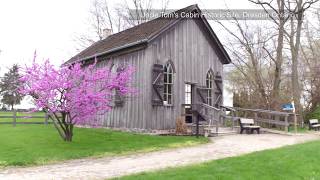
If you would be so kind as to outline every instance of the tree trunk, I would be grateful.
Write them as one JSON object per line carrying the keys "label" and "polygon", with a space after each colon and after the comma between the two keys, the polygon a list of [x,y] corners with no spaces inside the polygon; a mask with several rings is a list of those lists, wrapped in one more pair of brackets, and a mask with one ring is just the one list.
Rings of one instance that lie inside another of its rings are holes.
{"label": "tree trunk", "polygon": [[62,125],[64,126],[63,130],[64,129],[65,138],[63,139],[67,142],[71,142],[72,141],[73,133],[73,125],[69,119],[68,120],[69,115],[66,113],[62,113]]}
{"label": "tree trunk", "polygon": [[73,133],[73,125],[71,124],[66,126],[68,127],[65,129],[67,129],[65,133],[65,139],[63,139],[67,142],[71,142],[72,141]]}
{"label": "tree trunk", "polygon": [[[56,113],[53,113],[54,117],[54,118],[50,115],[48,116],[52,119],[56,129],[57,129],[62,139],[67,142],[71,142],[73,137],[73,126],[74,126],[71,121],[67,118],[70,117],[67,112],[61,112],[61,115],[63,116],[59,117]],[[57,124],[55,121],[55,119],[58,122]]]}
{"label": "tree trunk", "polygon": [[[264,101],[265,104],[263,105],[264,109],[266,106],[269,107],[269,99],[266,93],[264,85],[262,80],[261,73],[260,71],[259,73],[258,62],[256,58],[255,58],[254,54],[251,49],[247,50],[249,51],[251,62],[253,67],[254,77],[256,83],[258,88],[259,94],[260,92],[261,97]],[[261,106],[260,108],[262,108]]]}
{"label": "tree trunk", "polygon": [[281,75],[283,60],[283,49],[284,35],[285,31],[284,28],[285,20],[282,14],[284,11],[284,2],[283,0],[279,0],[278,3],[279,10],[280,14],[279,13],[278,15],[279,19],[278,34],[278,41],[276,51],[276,57],[275,68],[274,81],[272,93],[271,104],[271,109],[278,109],[279,103],[280,86],[281,80]]}
{"label": "tree trunk", "polygon": [[291,78],[292,84],[293,98],[297,114],[298,113],[302,113],[302,109],[300,101],[301,97],[301,92],[299,83],[298,68],[298,60],[300,44],[300,40],[302,27],[303,20],[302,22],[303,15],[303,11],[301,6],[302,4],[302,0],[299,0],[298,4],[297,2],[298,11],[297,18],[298,16],[297,22],[297,26],[295,30],[294,25],[294,20],[292,16],[291,19],[291,27],[290,42],[292,61],[292,74]]}

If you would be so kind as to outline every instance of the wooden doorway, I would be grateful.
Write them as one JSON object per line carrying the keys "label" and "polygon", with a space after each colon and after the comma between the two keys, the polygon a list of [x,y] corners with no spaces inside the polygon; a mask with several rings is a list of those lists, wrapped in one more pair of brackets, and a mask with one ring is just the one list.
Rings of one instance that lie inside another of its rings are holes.
{"label": "wooden doorway", "polygon": [[185,111],[185,122],[188,123],[192,123],[192,113],[193,93],[194,85],[190,83],[185,83],[185,103],[184,101],[185,107],[184,105]]}

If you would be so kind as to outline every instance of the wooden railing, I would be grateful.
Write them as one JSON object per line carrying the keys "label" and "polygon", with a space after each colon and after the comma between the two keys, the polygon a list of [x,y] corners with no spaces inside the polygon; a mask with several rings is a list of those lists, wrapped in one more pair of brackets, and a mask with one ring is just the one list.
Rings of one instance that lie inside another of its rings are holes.
{"label": "wooden railing", "polygon": [[216,128],[216,132],[218,133],[219,127],[224,126],[230,127],[230,125],[233,130],[235,126],[239,126],[239,118],[243,117],[246,118],[250,118],[254,119],[257,124],[265,128],[272,129],[280,129],[288,132],[290,126],[295,128],[296,133],[298,125],[303,126],[303,121],[302,117],[298,114],[293,113],[276,111],[260,109],[253,109],[234,107],[225,106],[221,106],[218,108],[202,103],[197,103],[199,104],[194,104],[190,105],[192,110],[192,115],[195,119],[194,118],[193,122],[196,126],[196,132],[199,136],[199,120],[204,119],[206,122],[205,127]]}
{"label": "wooden railing", "polygon": [[[18,124],[47,124],[45,125],[52,123],[48,121],[49,119],[49,117],[47,113],[44,113],[44,115],[25,115],[19,116],[17,115],[17,111],[0,111],[0,124],[11,124],[14,126],[16,126]],[[23,121],[24,118],[25,120],[32,119],[43,119],[43,121]],[[6,112],[4,113],[8,114],[8,112],[12,112],[12,115],[1,115],[2,112]],[[8,120],[3,120],[3,119],[7,119]],[[16,120],[19,119],[19,121]],[[23,111],[22,113],[24,113]],[[25,114],[27,114],[26,112]]]}
{"label": "wooden railing", "polygon": [[199,134],[199,123],[200,119],[202,119],[204,120],[208,123],[208,127],[206,128],[210,129],[214,127],[216,128],[216,132],[220,131],[219,130],[220,123],[221,117],[221,109],[209,105],[202,103],[198,103],[200,104],[192,104],[192,109],[196,117],[196,131],[197,137]]}
{"label": "wooden railing", "polygon": [[[230,120],[231,122],[231,127],[233,131],[236,122],[234,122],[238,120],[238,118],[236,118],[236,109],[232,108],[234,107],[223,106],[224,105],[220,106],[222,113],[221,112],[221,117],[223,120],[224,125],[227,126],[227,120]],[[229,114],[227,114],[227,111],[229,111]]]}
{"label": "wooden railing", "polygon": [[203,103],[199,105],[202,107],[202,112],[200,111],[201,115],[203,113],[207,114],[209,122],[208,123],[208,129],[210,129],[215,126],[216,132],[217,133],[218,133],[221,119],[221,109],[214,107]]}
{"label": "wooden railing", "polygon": [[[210,131],[215,129],[215,132],[218,133],[221,126],[225,126],[226,124],[226,120],[231,118],[232,122],[232,130],[234,127],[234,123],[235,119],[234,118],[234,114],[235,110],[231,108],[227,107],[221,106],[221,108],[217,108],[204,103],[198,103],[196,104],[191,104],[193,105],[187,104],[182,104],[182,108],[183,110],[181,115],[184,116],[192,116],[193,118],[193,123],[196,127],[196,135],[199,135],[199,125],[203,126],[205,133],[207,129],[208,130],[211,130]],[[226,111],[230,111],[231,112],[230,116],[226,116]],[[187,108],[186,107],[191,110],[188,114],[185,110]]]}
{"label": "wooden railing", "polygon": [[287,112],[273,111],[271,110],[257,109],[242,108],[236,107],[228,107],[226,108],[231,108],[235,110],[235,116],[237,119],[241,117],[250,118],[254,119],[260,126],[262,126],[266,128],[279,128],[283,127],[283,129],[287,132],[289,131],[289,127],[290,125],[294,126],[295,130],[296,131],[297,131],[297,127],[299,124],[302,128],[303,126],[303,121],[302,117],[298,114],[291,113]]}
{"label": "wooden railing", "polygon": [[214,121],[218,122],[220,121],[220,117],[221,109],[215,107],[202,103],[200,104],[199,105],[200,108],[198,108],[199,113],[200,113],[204,116],[206,116],[206,118],[211,120]]}

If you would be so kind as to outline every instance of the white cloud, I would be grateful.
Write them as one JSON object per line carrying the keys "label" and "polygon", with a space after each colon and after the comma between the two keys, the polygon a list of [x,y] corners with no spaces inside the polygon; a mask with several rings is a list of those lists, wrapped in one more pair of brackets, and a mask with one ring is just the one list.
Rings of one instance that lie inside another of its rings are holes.
{"label": "white cloud", "polygon": [[[11,64],[16,63],[21,65],[30,63],[32,59],[34,50],[37,50],[39,57],[44,58],[48,58],[56,64],[60,64],[64,61],[69,59],[75,52],[75,44],[74,40],[75,34],[79,34],[87,30],[87,26],[86,22],[88,18],[88,13],[91,1],[89,0],[56,0],[52,1],[44,0],[30,0],[26,1],[20,0],[2,0],[0,3],[0,64],[0,75],[2,75]],[[198,1],[192,0],[187,0],[183,1],[171,1],[169,5],[169,9],[180,8],[193,4],[198,3],[201,8],[212,9],[225,8],[225,3],[231,8],[247,8],[249,4],[247,0],[238,0],[218,1],[202,0]],[[109,2],[116,5],[117,0]]]}

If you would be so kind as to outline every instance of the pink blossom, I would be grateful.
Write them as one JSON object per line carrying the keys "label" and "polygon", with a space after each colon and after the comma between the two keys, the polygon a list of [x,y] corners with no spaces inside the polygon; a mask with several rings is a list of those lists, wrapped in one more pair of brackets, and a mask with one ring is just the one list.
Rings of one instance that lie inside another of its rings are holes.
{"label": "pink blossom", "polygon": [[20,92],[26,95],[30,95],[34,98],[35,110],[45,109],[50,113],[59,113],[68,115],[65,121],[70,124],[100,125],[102,122],[96,122],[95,118],[97,114],[103,114],[109,111],[112,107],[111,105],[113,97],[112,91],[116,89],[124,96],[134,93],[134,89],[130,86],[134,70],[133,66],[128,66],[121,71],[114,74],[111,72],[109,67],[96,68],[96,63],[83,67],[79,62],[70,66],[65,66],[57,68],[52,65],[48,59],[44,63],[40,64],[36,62],[36,54],[31,66],[26,66],[21,70],[22,76],[20,80],[24,82],[24,86],[20,88]]}

